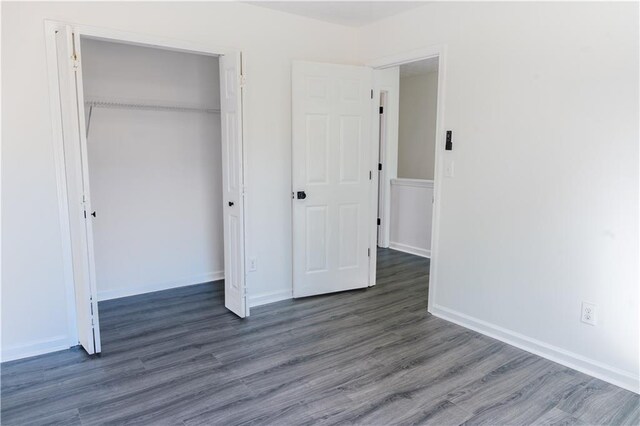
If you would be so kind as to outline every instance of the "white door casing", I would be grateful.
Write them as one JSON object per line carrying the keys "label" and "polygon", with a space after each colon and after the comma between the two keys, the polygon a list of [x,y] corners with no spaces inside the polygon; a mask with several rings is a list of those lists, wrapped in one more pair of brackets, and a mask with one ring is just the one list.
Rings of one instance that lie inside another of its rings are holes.
{"label": "white door casing", "polygon": [[224,253],[225,275],[225,306],[241,318],[249,315],[247,304],[246,292],[244,246],[244,190],[243,169],[242,116],[241,59],[240,53],[225,54],[219,58],[220,70],[220,86],[222,145],[223,189]]}
{"label": "white door casing", "polygon": [[374,159],[371,150],[372,70],[365,67],[294,61],[292,71],[292,97],[293,263],[293,297],[301,297],[365,287],[369,285],[370,228],[376,217],[371,198]]}
{"label": "white door casing", "polygon": [[72,264],[75,290],[76,313],[79,342],[88,354],[101,353],[101,347],[93,243],[92,215],[90,193],[85,125],[80,44],[80,37],[68,26],[64,29],[60,29],[56,32],[57,62],[59,81],[59,93],[64,153],[64,165],[67,185],[66,189],[71,237]]}
{"label": "white door casing", "polygon": [[381,220],[384,215],[384,205],[385,193],[384,189],[385,175],[382,165],[386,163],[385,151],[386,145],[386,118],[384,113],[384,109],[386,102],[386,92],[380,92],[380,111],[378,116],[379,120],[378,131],[379,149],[378,154],[379,158],[378,177],[378,193],[377,218],[378,222],[377,235],[377,247],[384,247],[384,228]]}
{"label": "white door casing", "polygon": [[[374,96],[377,100],[380,93],[384,93],[384,126],[379,126],[380,131],[384,131],[384,152],[380,153],[382,161],[382,170],[380,174],[379,189],[380,214],[381,224],[379,230],[378,246],[385,248],[389,247],[390,231],[390,180],[397,177],[398,124],[399,116],[399,66],[383,69],[374,69],[373,74]],[[374,120],[383,119],[376,111]]]}

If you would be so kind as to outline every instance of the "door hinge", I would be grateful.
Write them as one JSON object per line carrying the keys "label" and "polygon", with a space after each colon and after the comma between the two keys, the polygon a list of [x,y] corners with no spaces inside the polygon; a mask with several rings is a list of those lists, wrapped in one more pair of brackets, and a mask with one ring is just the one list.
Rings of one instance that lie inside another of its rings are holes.
{"label": "door hinge", "polygon": [[378,163],[378,171],[382,171],[382,163]]}
{"label": "door hinge", "polygon": [[370,257],[370,247],[369,249],[368,247],[367,252],[368,257]]}
{"label": "door hinge", "polygon": [[379,109],[379,113],[382,114],[383,114],[383,106],[380,106]]}
{"label": "door hinge", "polygon": [[374,95],[374,91],[372,88],[371,90],[371,98],[372,100]]}
{"label": "door hinge", "polygon": [[377,218],[377,224],[378,226],[381,225],[381,219],[379,218]]}
{"label": "door hinge", "polygon": [[246,76],[243,74],[241,74],[240,77],[240,86],[243,87],[246,85]]}
{"label": "door hinge", "polygon": [[86,210],[82,213],[84,213],[84,218],[86,219],[87,218],[86,211]]}
{"label": "door hinge", "polygon": [[369,171],[369,180],[372,180],[372,171]]}
{"label": "door hinge", "polygon": [[76,34],[73,32],[71,32],[71,46],[72,50],[71,54],[72,66],[76,70],[79,66],[79,60],[77,52],[78,47],[76,44]]}

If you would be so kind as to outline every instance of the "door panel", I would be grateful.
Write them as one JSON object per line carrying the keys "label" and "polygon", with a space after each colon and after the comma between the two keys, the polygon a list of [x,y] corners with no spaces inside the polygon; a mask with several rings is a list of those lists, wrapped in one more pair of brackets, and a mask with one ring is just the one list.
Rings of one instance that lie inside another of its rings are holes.
{"label": "door panel", "polygon": [[[86,141],[80,43],[79,35],[73,33],[70,27],[56,31],[56,46],[60,93],[60,106],[62,114],[62,124],[65,167],[72,256],[73,272],[76,300],[76,312],[79,342],[89,355],[101,352],[98,306],[94,265],[93,237],[89,182],[87,160],[87,145]],[[74,46],[76,57],[74,61]]]}
{"label": "door panel", "polygon": [[224,216],[224,252],[225,274],[225,306],[241,318],[249,315],[247,304],[245,286],[244,233],[243,161],[242,146],[242,105],[240,80],[241,62],[240,53],[220,56],[221,111],[222,127],[222,155]]}
{"label": "door panel", "polygon": [[[305,62],[293,62],[293,153],[293,216],[294,298],[364,287],[368,287],[369,261],[369,228],[374,215],[369,202],[372,188],[370,171],[371,156],[369,144],[370,130],[372,73],[369,68]],[[304,191],[306,198],[298,198],[298,191]]]}

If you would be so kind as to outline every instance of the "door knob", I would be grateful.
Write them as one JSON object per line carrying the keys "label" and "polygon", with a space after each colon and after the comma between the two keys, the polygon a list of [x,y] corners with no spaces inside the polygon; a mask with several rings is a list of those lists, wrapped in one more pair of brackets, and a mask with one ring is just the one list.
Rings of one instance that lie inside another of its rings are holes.
{"label": "door knob", "polygon": [[297,199],[306,199],[306,195],[305,191],[298,191],[297,194]]}
{"label": "door knob", "polygon": [[234,202],[230,201],[229,200],[228,204],[230,207],[234,205]]}

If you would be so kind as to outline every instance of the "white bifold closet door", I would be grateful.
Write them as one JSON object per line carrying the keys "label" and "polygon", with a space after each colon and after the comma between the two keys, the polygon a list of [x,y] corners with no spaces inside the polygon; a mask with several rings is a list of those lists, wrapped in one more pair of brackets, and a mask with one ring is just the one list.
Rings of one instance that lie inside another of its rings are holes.
{"label": "white bifold closet door", "polygon": [[223,202],[225,286],[225,306],[241,318],[249,315],[246,294],[244,247],[244,199],[242,125],[241,60],[240,53],[221,56],[219,61],[220,71],[221,122],[222,134]]}
{"label": "white bifold closet door", "polygon": [[75,288],[76,316],[79,342],[88,354],[101,353],[101,347],[94,257],[90,191],[85,126],[84,107],[79,35],[74,33],[70,27],[56,30],[56,41],[57,62],[59,77],[59,96],[62,121],[62,127],[66,181],[66,192],[69,223],[73,277]]}
{"label": "white bifold closet door", "polygon": [[[98,306],[96,285],[91,203],[85,122],[80,43],[80,36],[70,27],[56,29],[56,48],[63,146],[64,170],[66,182],[66,192],[73,278],[75,290],[77,326],[79,342],[89,354],[101,352]],[[222,138],[224,221],[225,295],[225,306],[240,317],[248,316],[249,312],[247,305],[245,286],[244,235],[244,187],[243,170],[241,59],[239,52],[220,56],[220,83]]]}
{"label": "white bifold closet door", "polygon": [[372,177],[370,146],[372,103],[372,69],[363,67],[295,61],[292,69],[293,183],[293,290],[294,298],[367,287],[369,282],[370,229],[375,213],[371,203]]}

